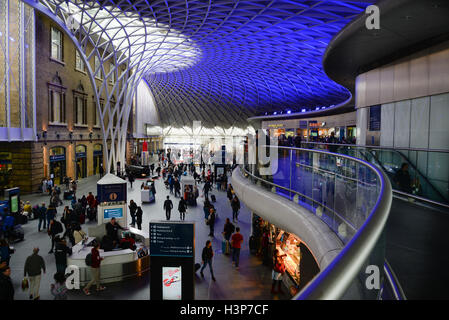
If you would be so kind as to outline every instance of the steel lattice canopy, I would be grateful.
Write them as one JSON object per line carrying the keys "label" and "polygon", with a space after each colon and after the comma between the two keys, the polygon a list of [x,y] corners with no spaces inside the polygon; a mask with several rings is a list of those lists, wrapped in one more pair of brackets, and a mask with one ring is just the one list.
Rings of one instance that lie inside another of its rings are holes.
{"label": "steel lattice canopy", "polygon": [[41,2],[57,11],[55,7],[71,15],[89,32],[108,42],[112,42],[116,50],[123,53],[123,57],[118,56],[116,64],[124,57],[128,58],[130,67],[136,68],[146,79],[153,93],[163,126],[191,126],[193,121],[198,120],[206,127],[246,126],[246,118],[265,112],[286,111],[298,112],[305,107],[338,105],[351,97],[349,91],[328,78],[322,69],[322,57],[331,38],[366,9],[369,1],[256,1],[241,1],[137,0],[117,1],[48,0]]}

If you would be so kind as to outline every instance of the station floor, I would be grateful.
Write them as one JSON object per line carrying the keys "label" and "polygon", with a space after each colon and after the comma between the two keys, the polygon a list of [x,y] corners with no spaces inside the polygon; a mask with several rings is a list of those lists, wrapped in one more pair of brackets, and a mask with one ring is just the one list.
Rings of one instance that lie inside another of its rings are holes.
{"label": "station floor", "polygon": [[[261,259],[249,253],[248,241],[251,231],[251,213],[242,202],[238,221],[234,224],[240,227],[244,240],[240,256],[240,267],[237,271],[232,265],[230,256],[221,253],[222,231],[226,217],[232,218],[232,212],[225,191],[218,191],[214,189],[211,193],[216,195],[217,201],[214,205],[217,209],[218,216],[215,227],[215,236],[212,240],[212,246],[215,252],[213,264],[216,282],[212,282],[208,267],[204,270],[205,278],[201,278],[198,270],[195,276],[195,300],[284,300],[292,298],[288,293],[271,295],[271,269],[263,265]],[[21,288],[21,282],[23,278],[23,269],[26,258],[31,254],[34,247],[40,247],[39,254],[44,258],[47,269],[46,273],[42,277],[40,289],[40,296],[42,300],[53,300],[50,291],[50,284],[54,282],[53,277],[56,271],[54,254],[47,253],[51,247],[51,240],[45,231],[38,232],[38,220],[32,220],[23,226],[25,233],[25,240],[14,244],[17,253],[12,255],[10,263],[12,273],[11,277],[15,288],[15,300],[27,300],[29,296],[28,292],[23,292]],[[142,277],[115,283],[106,284],[107,289],[99,293],[92,289],[92,295],[87,296],[80,290],[73,290],[68,292],[68,299],[73,300],[150,300],[150,288],[149,273],[145,273]],[[161,179],[156,182],[156,202],[151,204],[141,204],[144,211],[142,229],[148,232],[150,220],[165,220],[165,213],[162,207],[167,194],[171,198],[176,209],[179,201],[166,189]],[[205,243],[209,238],[209,227],[205,225],[202,205],[204,198],[199,197],[198,207],[189,207],[186,216],[186,221],[195,221],[195,261],[201,264],[201,253]],[[96,183],[99,179],[99,175],[79,180],[77,195],[80,196],[91,191],[96,195]],[[128,201],[132,199],[141,206],[140,191],[140,186],[143,180],[136,179],[132,189],[128,181]],[[48,204],[49,196],[40,194],[24,195],[21,200],[29,200],[33,206],[44,202]],[[69,201],[63,201],[65,205],[58,207],[58,218],[60,218],[64,206],[69,205]],[[174,209],[170,220],[179,220],[179,213]],[[86,222],[82,229],[86,231],[91,222]]]}

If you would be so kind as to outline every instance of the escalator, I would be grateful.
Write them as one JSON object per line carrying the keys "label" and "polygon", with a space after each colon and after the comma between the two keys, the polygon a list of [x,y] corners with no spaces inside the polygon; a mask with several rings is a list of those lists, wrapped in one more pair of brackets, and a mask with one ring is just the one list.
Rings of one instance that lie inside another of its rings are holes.
{"label": "escalator", "polygon": [[323,149],[361,159],[376,165],[382,169],[388,175],[394,191],[407,191],[396,183],[398,182],[394,178],[395,174],[399,171],[403,163],[408,164],[408,171],[412,184],[411,191],[406,190],[413,195],[439,203],[449,205],[449,182],[447,178],[443,179],[446,175],[449,164],[449,151],[443,150],[428,150],[405,148],[395,148],[367,146],[344,145],[339,144],[311,143],[302,143],[302,148]]}
{"label": "escalator", "polygon": [[388,221],[386,227],[386,258],[395,272],[402,287],[408,299],[449,299],[449,291],[447,287],[449,283],[449,215],[448,210],[430,206],[420,203],[394,197]]}
{"label": "escalator", "polygon": [[[391,149],[385,150],[378,147],[366,147],[339,145],[333,152],[353,156],[374,164],[382,168],[388,175],[392,184],[394,197],[389,217],[386,226],[386,259],[394,271],[407,299],[449,299],[449,271],[449,206],[447,197],[443,194],[444,188],[437,188],[421,171],[430,172],[428,168],[422,170],[423,166],[418,163],[409,159],[410,155],[415,159],[432,157],[422,151],[407,150],[403,152]],[[415,183],[412,194],[400,190],[394,179],[395,172],[402,163],[408,163],[410,176]],[[444,173],[449,163],[446,158],[449,154],[447,152],[440,156],[440,161],[434,166]],[[328,148],[325,144],[304,144],[305,148],[323,149]]]}

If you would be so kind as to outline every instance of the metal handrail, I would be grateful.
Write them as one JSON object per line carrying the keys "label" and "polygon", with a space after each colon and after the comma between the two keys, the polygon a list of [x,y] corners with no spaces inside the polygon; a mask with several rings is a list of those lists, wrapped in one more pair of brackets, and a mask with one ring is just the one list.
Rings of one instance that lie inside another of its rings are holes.
{"label": "metal handrail", "polygon": [[425,198],[415,195],[411,194],[401,191],[397,190],[393,190],[393,193],[396,195],[400,195],[417,200],[436,206],[446,208],[444,209],[449,209],[449,205],[439,202],[435,201]]}
{"label": "metal handrail", "polygon": [[380,190],[378,198],[373,209],[364,223],[333,261],[307,284],[293,299],[297,300],[302,299],[334,300],[341,298],[358,274],[377,242],[385,226],[390,211],[392,200],[392,190],[390,182],[388,178],[384,172],[373,165],[360,159],[349,156],[319,150],[289,147],[273,146],[265,146],[267,147],[290,150],[319,153],[347,159],[358,163],[369,168],[376,173],[380,183]]}
{"label": "metal handrail", "polygon": [[251,173],[244,168],[243,167],[244,173],[249,175],[255,179],[256,179],[264,183],[268,184],[277,188],[280,188],[289,192],[294,193],[305,198],[322,207],[328,210],[333,213],[341,219],[347,225],[354,231],[358,230],[348,221],[343,217],[338,214],[337,212],[332,209],[313,199],[308,196],[296,191],[279,185],[263,179],[256,176]]}
{"label": "metal handrail", "polygon": [[374,149],[396,150],[414,151],[425,152],[449,153],[449,150],[445,149],[434,149],[420,148],[398,147],[377,146],[369,145],[346,144],[333,143],[317,142],[311,142],[301,141],[301,144],[308,144],[327,145],[331,145],[349,147],[361,148]]}
{"label": "metal handrail", "polygon": [[398,279],[395,273],[391,267],[387,259],[385,259],[384,268],[384,272],[391,287],[395,296],[396,300],[407,300],[406,296],[401,285],[400,284]]}

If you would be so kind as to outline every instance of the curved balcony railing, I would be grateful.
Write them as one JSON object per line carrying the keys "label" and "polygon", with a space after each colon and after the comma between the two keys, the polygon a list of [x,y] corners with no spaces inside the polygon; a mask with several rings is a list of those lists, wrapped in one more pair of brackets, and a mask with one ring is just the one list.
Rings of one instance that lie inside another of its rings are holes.
{"label": "curved balcony railing", "polygon": [[[364,160],[375,165],[384,170],[390,180],[393,188],[393,192],[397,195],[415,199],[417,201],[428,203],[441,207],[445,209],[449,209],[449,183],[446,176],[449,164],[449,150],[408,148],[351,145],[345,144],[336,144],[313,142],[302,142],[300,147],[304,148],[318,150],[325,150],[336,153],[352,156]],[[408,164],[408,174],[410,178],[409,184],[400,183],[397,178],[397,174],[403,163]]]}
{"label": "curved balcony railing", "polygon": [[242,171],[253,182],[291,200],[308,209],[315,214],[334,231],[345,245],[343,249],[333,261],[323,270],[301,291],[293,299],[382,299],[382,284],[392,279],[384,272],[385,258],[385,236],[384,227],[389,214],[392,198],[391,184],[383,171],[368,162],[349,156],[332,153],[326,151],[284,147],[265,146],[271,155],[275,154],[278,157],[272,157],[268,166],[249,164],[247,153]]}

